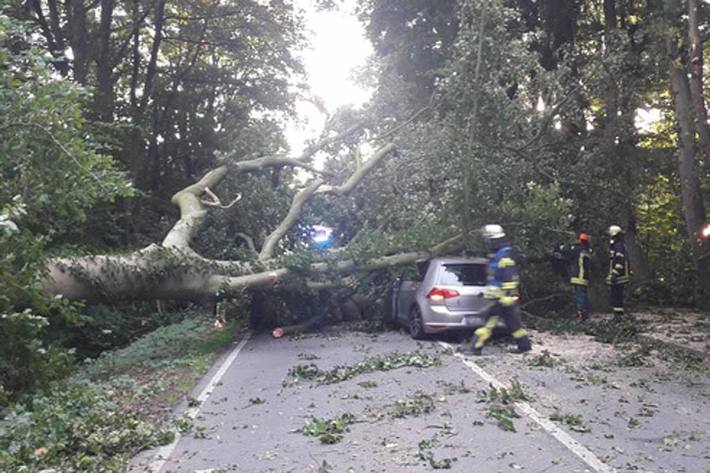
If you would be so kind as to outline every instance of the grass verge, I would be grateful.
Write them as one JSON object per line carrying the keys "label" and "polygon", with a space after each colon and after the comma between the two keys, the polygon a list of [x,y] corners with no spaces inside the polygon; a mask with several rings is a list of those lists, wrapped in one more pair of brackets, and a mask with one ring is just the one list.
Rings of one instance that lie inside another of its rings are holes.
{"label": "grass verge", "polygon": [[173,428],[167,421],[175,405],[183,399],[209,367],[215,356],[231,342],[234,326],[216,331],[211,324],[211,316],[197,315],[176,324],[160,328],[122,349],[106,353],[93,362],[82,367],[68,379],[53,384],[44,391],[27,397],[4,411],[0,424],[0,471],[11,473],[27,473],[43,471],[68,473],[81,472],[104,473],[121,472],[136,453],[148,447],[169,443],[173,437]]}

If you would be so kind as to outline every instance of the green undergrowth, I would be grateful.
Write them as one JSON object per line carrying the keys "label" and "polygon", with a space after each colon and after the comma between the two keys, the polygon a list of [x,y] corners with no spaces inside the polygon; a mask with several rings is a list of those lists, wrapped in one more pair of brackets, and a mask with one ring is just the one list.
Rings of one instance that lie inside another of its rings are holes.
{"label": "green undergrowth", "polygon": [[82,367],[68,379],[54,383],[43,392],[30,396],[6,409],[0,422],[0,471],[10,473],[57,472],[68,473],[76,472],[109,473],[123,471],[130,458],[142,449],[171,442],[174,430],[167,422],[169,414],[177,403],[182,400],[210,365],[215,355],[232,341],[234,330],[233,324],[222,330],[214,330],[210,316],[202,315],[176,324],[160,328],[122,349],[106,353],[93,362]]}
{"label": "green undergrowth", "polygon": [[348,380],[362,374],[380,371],[387,371],[407,367],[415,367],[426,368],[441,365],[441,358],[437,355],[419,352],[395,352],[384,355],[378,355],[367,357],[361,362],[349,365],[337,366],[329,370],[322,370],[316,364],[297,365],[289,370],[288,379],[284,381],[284,385],[296,383],[302,380],[310,381],[322,385],[333,384]]}

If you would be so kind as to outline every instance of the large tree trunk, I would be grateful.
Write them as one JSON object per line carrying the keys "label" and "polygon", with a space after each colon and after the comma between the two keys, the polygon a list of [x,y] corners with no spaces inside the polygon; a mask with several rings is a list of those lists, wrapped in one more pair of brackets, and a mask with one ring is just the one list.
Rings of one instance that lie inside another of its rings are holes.
{"label": "large tree trunk", "polygon": [[74,0],[71,2],[66,2],[66,7],[68,11],[69,26],[71,32],[70,41],[73,57],[73,70],[74,80],[80,84],[86,86],[87,82],[88,49],[87,40],[86,9],[85,0]]}
{"label": "large tree trunk", "polygon": [[705,104],[703,78],[703,46],[698,24],[699,6],[697,0],[688,0],[689,13],[688,18],[689,54],[689,67],[691,75],[690,80],[690,93],[695,119],[696,126],[705,162],[706,169],[710,170],[710,126],[708,126],[707,110]]}
{"label": "large tree trunk", "polygon": [[691,113],[690,89],[688,81],[687,71],[682,62],[675,38],[671,36],[666,41],[666,47],[669,59],[671,90],[674,102],[679,136],[679,155],[678,168],[683,208],[691,252],[700,276],[706,285],[710,285],[710,247],[700,233],[705,223],[705,211],[695,161],[695,143],[693,121]]}
{"label": "large tree trunk", "polygon": [[106,122],[111,122],[113,119],[114,101],[113,60],[111,48],[111,31],[113,16],[114,0],[101,0],[101,9],[99,29],[97,34],[98,38],[98,53],[96,59],[96,72],[97,82],[94,100],[93,114],[99,121]]}
{"label": "large tree trunk", "polygon": [[[316,194],[335,196],[347,196],[386,156],[394,154],[394,145],[386,144],[340,185],[326,185],[323,177],[317,178],[303,191],[296,194],[290,210],[281,224],[268,238],[257,265],[235,261],[207,260],[192,250],[191,245],[203,226],[209,207],[224,207],[213,192],[228,172],[248,172],[283,166],[301,167],[314,173],[324,174],[306,163],[307,159],[333,139],[309,148],[300,159],[270,156],[225,164],[207,173],[202,179],[175,194],[171,202],[180,208],[180,219],[168,233],[160,245],[155,244],[127,255],[95,256],[53,259],[48,262],[46,275],[42,280],[43,289],[47,295],[60,295],[72,300],[168,299],[185,300],[215,300],[233,295],[252,287],[267,287],[287,282],[294,270],[277,266],[271,258],[280,240],[297,219],[310,198]],[[460,235],[425,250],[375,258],[360,263],[352,260],[317,262],[308,267],[313,276],[338,279],[344,275],[360,271],[370,271],[408,263],[442,253],[463,241]],[[340,135],[346,136],[352,131],[348,130]],[[211,200],[202,200],[206,194]]]}

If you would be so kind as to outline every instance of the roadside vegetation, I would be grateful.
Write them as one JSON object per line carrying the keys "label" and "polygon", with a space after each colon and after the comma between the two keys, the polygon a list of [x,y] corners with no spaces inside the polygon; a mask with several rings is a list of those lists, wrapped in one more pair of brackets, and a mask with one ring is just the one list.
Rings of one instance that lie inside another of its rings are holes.
{"label": "roadside vegetation", "polygon": [[95,359],[87,362],[65,380],[53,382],[45,389],[8,406],[0,423],[0,471],[11,473],[44,471],[102,473],[122,472],[128,461],[139,451],[152,446],[169,443],[179,425],[173,425],[171,418],[173,408],[182,401],[211,364],[217,354],[226,348],[232,340],[237,325],[233,322],[220,331],[213,328],[211,315],[194,312],[183,314],[184,320],[158,329],[138,339],[124,348],[107,352]]}

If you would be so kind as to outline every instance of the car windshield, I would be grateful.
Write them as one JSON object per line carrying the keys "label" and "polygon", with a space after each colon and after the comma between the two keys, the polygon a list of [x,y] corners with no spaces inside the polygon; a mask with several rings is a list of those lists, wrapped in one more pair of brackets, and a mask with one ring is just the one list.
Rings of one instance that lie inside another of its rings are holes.
{"label": "car windshield", "polygon": [[438,284],[452,286],[479,286],[486,285],[487,280],[486,269],[485,265],[479,264],[444,264],[440,272]]}

